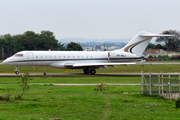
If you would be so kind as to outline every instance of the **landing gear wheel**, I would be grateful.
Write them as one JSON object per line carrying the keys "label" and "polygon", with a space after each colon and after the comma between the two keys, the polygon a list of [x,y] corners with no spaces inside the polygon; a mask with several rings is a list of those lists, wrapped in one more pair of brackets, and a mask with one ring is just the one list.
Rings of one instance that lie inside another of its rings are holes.
{"label": "landing gear wheel", "polygon": [[19,73],[19,69],[17,65],[15,69],[15,74],[18,75]]}
{"label": "landing gear wheel", "polygon": [[90,74],[94,75],[96,72],[95,68],[94,70],[93,68],[91,71],[90,69]]}
{"label": "landing gear wheel", "polygon": [[15,74],[18,75],[19,73],[19,71],[15,71]]}
{"label": "landing gear wheel", "polygon": [[87,69],[82,70],[84,71],[84,74],[89,74],[89,70]]}

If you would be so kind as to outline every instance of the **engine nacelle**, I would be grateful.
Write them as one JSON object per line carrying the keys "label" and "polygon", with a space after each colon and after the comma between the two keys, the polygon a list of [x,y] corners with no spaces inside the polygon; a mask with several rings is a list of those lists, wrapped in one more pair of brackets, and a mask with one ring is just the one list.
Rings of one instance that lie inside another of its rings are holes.
{"label": "engine nacelle", "polygon": [[66,68],[65,65],[65,63],[58,63],[60,64],[56,63],[54,63],[50,65],[52,67],[64,69]]}

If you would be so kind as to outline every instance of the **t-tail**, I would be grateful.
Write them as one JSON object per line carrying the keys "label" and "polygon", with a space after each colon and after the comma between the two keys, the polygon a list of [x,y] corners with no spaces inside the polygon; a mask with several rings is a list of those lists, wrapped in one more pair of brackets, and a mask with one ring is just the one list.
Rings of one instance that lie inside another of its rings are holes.
{"label": "t-tail", "polygon": [[121,49],[117,49],[116,51],[120,50],[121,51],[127,52],[138,55],[142,55],[142,54],[146,48],[153,37],[168,36],[173,36],[175,35],[160,34],[155,34],[143,31],[141,32],[134,37],[126,46]]}

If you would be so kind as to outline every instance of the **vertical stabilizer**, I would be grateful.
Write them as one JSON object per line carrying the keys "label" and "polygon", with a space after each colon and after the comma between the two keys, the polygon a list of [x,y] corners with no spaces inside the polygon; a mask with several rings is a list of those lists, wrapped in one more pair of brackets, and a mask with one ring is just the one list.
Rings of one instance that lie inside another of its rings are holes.
{"label": "vertical stabilizer", "polygon": [[175,36],[173,35],[166,35],[158,34],[154,34],[147,32],[143,31],[141,32],[134,37],[126,46],[121,49],[116,50],[116,51],[121,50],[121,51],[123,50],[124,52],[128,52],[133,54],[142,55],[142,54],[147,46],[148,46],[149,43],[153,37],[168,36]]}

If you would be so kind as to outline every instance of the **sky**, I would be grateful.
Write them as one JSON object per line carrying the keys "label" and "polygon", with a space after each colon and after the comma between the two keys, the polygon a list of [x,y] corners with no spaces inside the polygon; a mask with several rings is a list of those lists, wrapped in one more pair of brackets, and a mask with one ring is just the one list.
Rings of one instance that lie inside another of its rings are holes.
{"label": "sky", "polygon": [[35,33],[39,33],[43,30],[48,30],[54,33],[56,39],[73,38],[82,38],[105,39],[121,39],[132,38],[138,33],[142,31],[147,31],[153,33],[160,33],[165,30],[175,30],[179,31],[180,23],[180,0],[0,0],[0,35],[8,34],[14,35],[18,34],[22,34],[27,31],[34,31]]}

